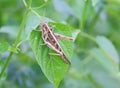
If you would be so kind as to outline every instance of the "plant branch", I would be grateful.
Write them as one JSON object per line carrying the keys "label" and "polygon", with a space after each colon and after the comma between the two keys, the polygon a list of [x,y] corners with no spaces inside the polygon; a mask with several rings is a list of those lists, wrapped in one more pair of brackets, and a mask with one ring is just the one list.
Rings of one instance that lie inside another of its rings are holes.
{"label": "plant branch", "polygon": [[88,29],[88,33],[90,33],[90,31],[92,31],[97,22],[99,18],[99,16],[103,9],[103,7],[100,7],[98,11],[95,15],[93,19],[90,23],[87,28]]}
{"label": "plant branch", "polygon": [[41,16],[35,11],[31,9],[31,12],[35,14],[37,17],[41,18]]}
{"label": "plant branch", "polygon": [[80,35],[93,41],[97,44],[97,42],[95,38],[88,34],[83,32],[80,32]]}
{"label": "plant branch", "polygon": [[[20,26],[18,34],[13,47],[11,48],[17,49],[17,45],[19,42],[22,32],[24,28],[25,22],[27,17],[28,11],[26,11],[25,16],[24,14],[23,20]],[[5,70],[8,66],[12,57],[13,53],[14,52],[10,52],[10,53],[6,61],[0,74],[0,79],[4,73]]]}
{"label": "plant branch", "polygon": [[27,6],[27,4],[25,0],[23,0],[23,2],[25,6],[26,8]]}
{"label": "plant branch", "polygon": [[17,37],[15,41],[14,47],[16,47],[20,39],[22,32],[24,28],[25,23],[27,16],[27,15],[29,11],[26,11],[25,16],[24,14],[23,20],[20,26],[19,31]]}
{"label": "plant branch", "polygon": [[33,7],[32,9],[34,10],[39,9],[43,7],[47,4],[47,2],[38,7]]}
{"label": "plant branch", "polygon": [[9,56],[8,57],[4,66],[2,69],[1,73],[0,74],[0,78],[1,78],[4,72],[8,65],[13,54],[13,52],[10,52]]}
{"label": "plant branch", "polygon": [[86,14],[88,6],[88,0],[87,0],[84,7],[82,17],[81,22],[80,29],[83,30],[86,18]]}

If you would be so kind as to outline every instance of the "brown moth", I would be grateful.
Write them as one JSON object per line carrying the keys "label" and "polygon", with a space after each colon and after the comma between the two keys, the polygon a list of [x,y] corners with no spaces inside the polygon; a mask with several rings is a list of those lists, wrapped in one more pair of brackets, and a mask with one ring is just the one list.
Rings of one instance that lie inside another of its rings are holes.
{"label": "brown moth", "polygon": [[70,37],[68,37],[58,34],[52,32],[52,28],[47,25],[49,24],[45,22],[40,24],[42,35],[43,40],[45,44],[46,45],[53,50],[57,52],[57,54],[48,53],[50,54],[48,55],[57,55],[61,56],[64,61],[68,64],[72,64],[70,62],[63,51],[57,39],[61,39],[70,40],[74,40]]}

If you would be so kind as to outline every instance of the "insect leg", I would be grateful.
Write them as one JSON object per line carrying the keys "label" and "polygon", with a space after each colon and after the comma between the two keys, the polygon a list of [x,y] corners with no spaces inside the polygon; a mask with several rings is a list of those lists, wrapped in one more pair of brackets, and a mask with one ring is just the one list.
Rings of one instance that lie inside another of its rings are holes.
{"label": "insect leg", "polygon": [[61,52],[48,42],[45,42],[45,43],[48,47],[52,49],[58,53],[62,55],[62,52]]}
{"label": "insect leg", "polygon": [[72,63],[67,59],[68,58],[64,55],[61,55],[57,53],[49,53],[49,55],[57,56],[61,56],[65,62],[65,63],[70,64]]}
{"label": "insect leg", "polygon": [[73,38],[71,37],[65,36],[60,34],[54,33],[55,37],[58,39],[69,40],[73,40]]}
{"label": "insect leg", "polygon": [[60,54],[54,53],[49,53],[49,55],[58,56],[62,56]]}

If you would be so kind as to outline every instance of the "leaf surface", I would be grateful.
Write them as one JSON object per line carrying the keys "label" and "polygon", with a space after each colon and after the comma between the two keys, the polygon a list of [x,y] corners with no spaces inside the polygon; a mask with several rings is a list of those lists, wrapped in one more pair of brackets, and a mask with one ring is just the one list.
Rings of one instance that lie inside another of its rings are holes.
{"label": "leaf surface", "polygon": [[[41,32],[35,31],[34,30],[31,32],[30,39],[31,46],[35,54],[36,58],[37,61],[46,77],[48,78],[48,80],[54,84],[55,88],[57,88],[60,82],[61,81],[68,70],[69,69],[69,65],[64,62],[60,56],[52,56],[48,54],[51,53],[56,53],[56,52],[46,46],[47,45],[40,46],[40,44],[44,44],[42,37]],[[68,58],[70,60],[72,56],[73,50],[72,41],[68,40],[59,40],[59,42],[64,52]],[[55,26],[54,32],[55,31],[57,33],[66,35],[67,36],[71,36],[70,28],[67,26],[63,24],[57,23],[50,23]]]}

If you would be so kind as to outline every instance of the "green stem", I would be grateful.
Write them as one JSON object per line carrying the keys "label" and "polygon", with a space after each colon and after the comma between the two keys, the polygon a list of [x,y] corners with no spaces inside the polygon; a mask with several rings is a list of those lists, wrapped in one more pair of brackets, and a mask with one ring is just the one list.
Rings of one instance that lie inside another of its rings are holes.
{"label": "green stem", "polygon": [[[18,34],[13,47],[14,48],[16,49],[17,48],[17,44],[18,44],[23,30],[24,28],[25,23],[27,16],[27,15],[29,11],[26,11],[25,16],[24,14],[23,20],[20,26]],[[12,57],[13,53],[14,52],[10,52],[10,53],[6,61],[0,74],[0,79],[4,73],[5,70],[8,66]]]}
{"label": "green stem", "polygon": [[81,32],[80,35],[93,41],[97,44],[97,42],[95,38],[88,34],[87,33]]}
{"label": "green stem", "polygon": [[34,10],[39,9],[43,7],[47,4],[47,2],[41,5],[42,6],[31,8]]}
{"label": "green stem", "polygon": [[83,30],[85,22],[87,9],[88,4],[88,0],[87,0],[85,4],[82,16],[81,22],[80,29]]}
{"label": "green stem", "polygon": [[[35,14],[40,18],[42,17],[38,14],[38,13],[33,10],[32,10],[30,6],[31,6],[32,0],[29,0],[28,3],[28,5],[25,0],[23,0],[23,2],[25,6],[27,9],[27,11],[26,11],[21,24],[19,30],[18,34],[13,47],[11,48],[16,49],[17,49],[19,42],[21,36],[24,29],[25,24],[27,16],[29,11],[31,11]],[[6,61],[0,74],[0,79],[4,73],[4,72],[8,66],[12,57],[13,53],[14,52],[10,52],[8,57]]]}
{"label": "green stem", "polygon": [[1,72],[0,77],[1,78],[6,68],[7,68],[11,58],[13,54],[13,52],[10,52],[10,53],[7,59],[5,65],[4,63],[4,67],[3,67]]}
{"label": "green stem", "polygon": [[95,15],[93,19],[90,23],[87,28],[88,29],[88,33],[90,33],[93,29],[97,22],[99,18],[99,16],[103,9],[103,7],[100,7],[98,11]]}
{"label": "green stem", "polygon": [[14,43],[15,49],[20,39],[22,32],[24,29],[25,22],[27,17],[27,15],[29,11],[26,11],[25,16],[24,14],[23,20],[20,26],[18,34],[16,40],[15,41],[15,45]]}
{"label": "green stem", "polygon": [[27,4],[25,0],[23,0],[23,4],[24,4],[26,8],[27,6]]}
{"label": "green stem", "polygon": [[31,12],[35,14],[38,18],[41,18],[41,16],[35,11],[31,9]]}

